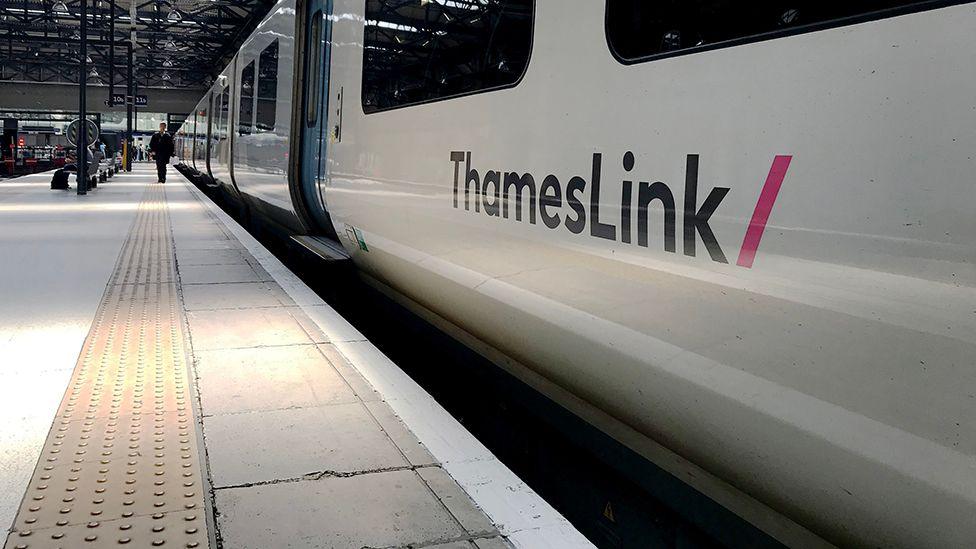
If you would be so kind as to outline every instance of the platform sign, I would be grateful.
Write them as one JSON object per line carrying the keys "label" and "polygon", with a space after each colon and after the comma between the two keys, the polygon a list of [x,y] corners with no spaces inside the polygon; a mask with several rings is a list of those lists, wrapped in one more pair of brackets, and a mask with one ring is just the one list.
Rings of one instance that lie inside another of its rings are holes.
{"label": "platform sign", "polygon": [[[121,105],[125,105],[127,96],[123,93],[116,93],[111,95],[110,102],[110,106]],[[144,95],[135,95],[135,106],[148,106],[148,96]]]}
{"label": "platform sign", "polygon": [[[78,143],[78,135],[80,123],[80,119],[74,119],[68,126],[66,132],[66,139],[71,146],[76,146]],[[87,131],[88,138],[87,143],[93,143],[98,136],[98,128],[94,121],[86,119],[88,132]]]}

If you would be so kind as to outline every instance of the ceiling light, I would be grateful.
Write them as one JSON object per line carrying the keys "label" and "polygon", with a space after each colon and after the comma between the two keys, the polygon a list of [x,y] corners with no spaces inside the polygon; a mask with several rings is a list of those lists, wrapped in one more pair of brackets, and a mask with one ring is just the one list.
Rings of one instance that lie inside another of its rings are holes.
{"label": "ceiling light", "polygon": [[167,21],[175,23],[180,22],[183,18],[178,9],[172,9],[167,16]]}
{"label": "ceiling light", "polygon": [[167,68],[175,66],[171,59],[168,58],[163,61],[162,66]]}
{"label": "ceiling light", "polygon": [[163,74],[161,76],[162,80],[167,81],[168,81],[172,78],[171,77],[168,72],[163,72]]}
{"label": "ceiling light", "polygon": [[68,13],[69,11],[67,6],[63,0],[59,0],[53,4],[52,8],[52,12],[57,13]]}
{"label": "ceiling light", "polygon": [[176,44],[172,39],[168,41],[167,41],[165,45],[166,48],[170,50],[175,50],[176,48]]}
{"label": "ceiling light", "polygon": [[86,63],[90,64],[94,62],[93,61],[90,55],[86,55]]}
{"label": "ceiling light", "polygon": [[98,78],[99,76],[99,74],[95,68],[92,68],[92,69],[89,74],[89,77],[94,78]]}

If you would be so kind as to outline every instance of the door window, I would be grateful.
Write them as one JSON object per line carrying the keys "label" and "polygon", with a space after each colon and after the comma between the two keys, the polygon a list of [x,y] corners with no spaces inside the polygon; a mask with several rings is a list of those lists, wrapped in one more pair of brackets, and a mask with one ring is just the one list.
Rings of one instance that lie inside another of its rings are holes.
{"label": "door window", "polygon": [[263,50],[259,57],[258,72],[258,86],[256,117],[256,122],[255,126],[257,131],[271,131],[275,128],[277,87],[278,81],[278,61],[279,41],[276,39]]}

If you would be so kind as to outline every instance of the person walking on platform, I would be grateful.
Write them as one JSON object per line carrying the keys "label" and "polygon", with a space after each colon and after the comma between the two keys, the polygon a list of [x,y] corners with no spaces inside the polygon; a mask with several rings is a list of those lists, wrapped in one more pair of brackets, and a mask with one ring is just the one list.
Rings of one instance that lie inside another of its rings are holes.
{"label": "person walking on platform", "polygon": [[174,142],[172,136],[166,132],[166,123],[160,123],[158,132],[153,135],[150,141],[149,150],[153,153],[158,175],[158,183],[165,183],[167,168],[170,158],[174,151]]}

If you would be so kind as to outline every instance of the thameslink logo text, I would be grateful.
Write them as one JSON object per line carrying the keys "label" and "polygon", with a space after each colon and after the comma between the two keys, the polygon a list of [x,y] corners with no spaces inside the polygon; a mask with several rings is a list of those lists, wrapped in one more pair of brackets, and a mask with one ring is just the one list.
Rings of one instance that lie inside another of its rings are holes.
{"label": "thameslink logo text", "polygon": [[[602,153],[593,153],[589,182],[583,176],[573,176],[563,185],[556,175],[547,175],[538,186],[533,174],[489,170],[482,175],[472,165],[472,153],[468,151],[451,151],[450,158],[454,165],[453,207],[483,212],[489,216],[509,218],[513,214],[517,222],[527,217],[530,224],[536,224],[538,217],[547,228],[555,229],[562,225],[575,235],[584,232],[589,224],[590,236],[616,241],[618,237],[618,226],[601,221],[601,193]],[[637,217],[636,240],[638,246],[648,247],[650,226],[648,222],[649,208],[658,204],[664,212],[663,231],[665,252],[676,253],[677,209],[674,193],[666,183],[624,180],[621,187],[619,241],[632,244],[632,218]],[[708,221],[731,189],[724,187],[712,187],[699,205],[698,154],[687,154],[682,210],[682,250],[685,256],[696,256],[697,234],[701,238],[712,261],[729,263]],[[737,265],[751,267],[762,233],[792,156],[776,156],[745,234]],[[628,174],[634,167],[634,154],[628,151],[622,157],[622,167]],[[514,214],[509,204],[514,199]]]}

